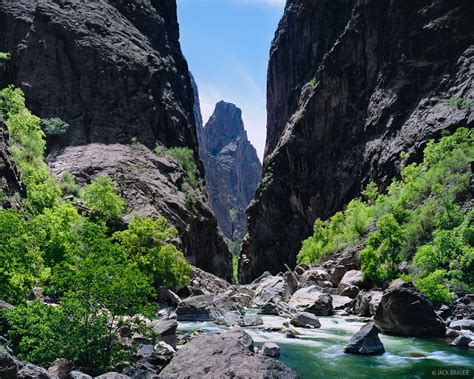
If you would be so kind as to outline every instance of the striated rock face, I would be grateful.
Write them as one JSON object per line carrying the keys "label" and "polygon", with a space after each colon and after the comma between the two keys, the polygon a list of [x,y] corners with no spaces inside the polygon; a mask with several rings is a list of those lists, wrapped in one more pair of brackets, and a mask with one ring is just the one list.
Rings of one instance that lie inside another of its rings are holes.
{"label": "striated rock face", "polygon": [[99,0],[92,2],[76,2],[64,0],[20,0],[0,2],[0,50],[12,53],[12,59],[0,80],[0,84],[12,83],[24,90],[28,107],[41,118],[60,117],[71,125],[66,134],[49,142],[49,161],[57,175],[68,169],[78,177],[80,183],[85,183],[98,175],[107,174],[116,180],[132,212],[166,216],[178,230],[182,249],[193,264],[227,279],[231,279],[231,256],[203,195],[185,183],[184,174],[176,160],[168,156],[156,157],[151,150],[158,143],[167,147],[185,146],[194,150],[197,159],[197,149],[192,89],[187,64],[181,52],[175,0]]}
{"label": "striated rock face", "polygon": [[200,156],[204,163],[206,178],[211,206],[216,216],[223,234],[232,241],[241,242],[246,232],[246,219],[245,210],[253,197],[261,178],[261,165],[254,147],[248,140],[242,119],[241,110],[233,104],[221,101],[217,104],[213,114],[203,129],[198,130],[198,139],[200,143]]}
{"label": "striated rock face", "polygon": [[428,139],[438,137],[444,129],[454,130],[459,127],[471,127],[474,119],[472,107],[454,104],[447,99],[464,99],[467,103],[474,100],[472,78],[474,71],[474,31],[471,26],[474,15],[474,2],[467,0],[423,0],[418,1],[362,0],[353,1],[289,0],[273,44],[269,67],[268,90],[268,134],[263,179],[247,212],[249,220],[248,237],[244,242],[239,263],[240,281],[249,282],[266,270],[276,273],[284,269],[284,263],[294,266],[301,243],[312,231],[312,225],[316,217],[328,217],[357,195],[366,184],[373,180],[383,188],[400,169],[400,152],[408,152],[412,160],[417,160]]}

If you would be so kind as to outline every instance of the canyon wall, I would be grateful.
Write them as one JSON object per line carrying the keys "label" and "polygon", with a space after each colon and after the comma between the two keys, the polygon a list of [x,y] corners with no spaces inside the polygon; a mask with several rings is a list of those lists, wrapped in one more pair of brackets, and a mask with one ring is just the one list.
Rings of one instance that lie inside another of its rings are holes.
{"label": "canyon wall", "polygon": [[382,190],[400,170],[400,153],[407,152],[411,161],[417,161],[427,140],[441,136],[442,131],[472,126],[474,93],[472,80],[474,72],[474,3],[469,0],[289,0],[272,44],[268,74],[268,124],[263,180],[247,213],[249,218],[248,233],[243,245],[239,261],[240,281],[249,282],[267,270],[274,273],[284,270],[284,263],[294,267],[302,240],[310,236],[315,217],[326,218],[339,210],[371,181],[376,181]]}

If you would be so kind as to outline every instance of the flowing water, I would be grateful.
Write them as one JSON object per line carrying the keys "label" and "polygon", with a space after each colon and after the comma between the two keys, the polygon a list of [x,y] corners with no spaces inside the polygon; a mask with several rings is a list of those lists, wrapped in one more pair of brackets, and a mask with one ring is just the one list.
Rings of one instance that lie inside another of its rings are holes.
{"label": "flowing water", "polygon": [[[378,356],[361,356],[344,354],[343,349],[349,340],[360,328],[364,323],[349,317],[334,316],[330,317],[319,317],[321,328],[313,329],[295,328],[300,334],[298,339],[289,339],[280,333],[267,331],[261,328],[251,327],[245,329],[253,338],[257,347],[265,342],[276,342],[282,350],[280,360],[295,370],[302,379],[313,378],[428,378],[442,377],[449,378],[474,378],[474,352],[464,349],[451,347],[443,340],[395,337],[384,335],[379,336],[385,347],[385,354]],[[185,332],[192,332],[199,329],[208,334],[222,333],[226,329],[211,322],[180,322],[178,330]],[[264,326],[281,327],[286,320],[282,318],[273,316],[263,316]]]}

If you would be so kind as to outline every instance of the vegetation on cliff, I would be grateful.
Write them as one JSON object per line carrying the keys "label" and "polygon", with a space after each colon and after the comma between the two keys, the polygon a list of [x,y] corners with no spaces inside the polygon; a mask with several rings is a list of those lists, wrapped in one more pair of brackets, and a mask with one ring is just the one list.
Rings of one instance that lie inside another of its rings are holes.
{"label": "vegetation on cliff", "polygon": [[[25,106],[25,100],[21,90],[10,86],[0,91],[0,112],[8,128],[13,161],[19,168],[28,195],[17,209],[0,209],[0,298],[16,306],[13,310],[5,310],[2,315],[6,321],[3,332],[7,336],[10,346],[18,357],[33,363],[48,364],[58,357],[68,358],[77,366],[94,367],[104,371],[132,355],[134,347],[126,347],[117,341],[116,336],[119,329],[125,325],[132,330],[144,327],[138,315],[149,315],[156,285],[174,286],[187,284],[192,269],[171,241],[176,235],[176,230],[170,227],[164,218],[154,219],[137,215],[126,228],[120,221],[125,208],[125,201],[118,195],[115,183],[109,177],[98,177],[80,191],[71,174],[65,173],[61,182],[57,182],[43,159],[45,137],[39,118],[31,114]],[[79,207],[60,195],[72,195],[81,197]],[[43,298],[58,304],[54,307],[43,302]]]}
{"label": "vegetation on cliff", "polygon": [[[377,285],[382,285],[399,277],[413,279],[418,289],[426,294],[434,303],[451,303],[455,293],[471,292],[474,287],[474,230],[470,188],[472,173],[471,165],[474,159],[474,138],[471,131],[461,128],[451,135],[446,135],[438,141],[431,140],[424,150],[423,163],[408,165],[402,169],[400,179],[393,180],[386,193],[379,193],[376,185],[371,183],[363,193],[363,199],[352,200],[343,211],[337,213],[327,220],[316,219],[314,226],[314,234],[304,241],[297,260],[301,263],[317,263],[329,254],[345,248],[363,247],[360,252],[361,265],[365,280]],[[404,261],[412,262],[407,271],[399,265]],[[402,153],[402,161],[406,163],[407,156]]]}

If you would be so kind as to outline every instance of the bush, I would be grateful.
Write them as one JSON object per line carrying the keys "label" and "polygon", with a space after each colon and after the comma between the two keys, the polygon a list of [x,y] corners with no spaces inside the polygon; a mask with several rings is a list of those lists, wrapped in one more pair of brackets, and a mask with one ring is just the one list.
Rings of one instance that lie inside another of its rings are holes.
{"label": "bush", "polygon": [[57,136],[65,134],[69,128],[69,124],[59,118],[48,118],[46,119],[42,119],[41,122],[41,126],[44,132],[47,136]]}
{"label": "bush", "polygon": [[362,271],[365,279],[370,280],[376,283],[384,283],[396,278],[398,273],[398,265],[404,258],[402,248],[404,241],[404,237],[400,226],[392,214],[387,214],[380,219],[377,225],[377,231],[371,234],[368,240],[366,248],[360,253],[360,257],[362,264]]}
{"label": "bush", "polygon": [[445,270],[438,269],[424,277],[416,280],[415,283],[418,289],[426,295],[430,301],[437,305],[442,304],[450,304],[453,300],[453,295],[449,291],[445,284],[447,275]]}
{"label": "bush", "polygon": [[76,183],[75,177],[70,173],[66,171],[62,174],[61,180],[59,184],[63,195],[68,196],[66,195],[71,195],[77,198],[80,194],[80,188]]}
{"label": "bush", "polygon": [[194,156],[194,152],[192,149],[185,147],[177,147],[168,149],[168,154],[176,158],[179,162],[185,171],[190,181],[193,186],[197,186],[198,171]]}
{"label": "bush", "polygon": [[93,180],[88,186],[84,188],[81,194],[81,198],[85,206],[89,207],[91,216],[96,219],[101,219],[108,222],[118,221],[123,214],[125,206],[124,200],[117,194],[117,190],[115,182],[107,176],[102,176]]}
{"label": "bush", "polygon": [[168,226],[166,219],[161,217],[156,220],[143,216],[135,216],[125,231],[117,232],[113,235],[113,239],[119,243],[127,254],[136,262],[142,271],[152,276],[155,285],[164,285],[172,288],[188,284],[192,270],[190,265],[185,259],[182,253],[173,245],[169,242],[176,236],[176,230]]}
{"label": "bush", "polygon": [[4,68],[6,63],[11,57],[9,53],[1,52],[0,53],[0,69],[2,69]]}
{"label": "bush", "polygon": [[[472,176],[470,165],[474,158],[473,135],[470,130],[461,128],[451,135],[444,134],[439,141],[429,141],[425,148],[423,163],[406,165],[408,158],[407,154],[402,154],[402,167],[400,178],[392,181],[386,194],[379,194],[376,186],[372,183],[362,192],[365,202],[357,199],[350,202],[344,212],[339,212],[326,221],[316,220],[314,226],[314,234],[304,241],[297,262],[316,263],[330,253],[358,244],[367,245],[359,254],[365,279],[381,284],[400,276],[397,268],[399,261],[413,258],[413,279],[421,291],[435,292],[439,295],[428,295],[436,301],[449,301],[445,291],[471,292],[474,287],[474,241],[473,212],[462,209],[461,204],[467,204],[470,198],[469,185]],[[444,275],[429,276],[438,270],[443,270]]]}

